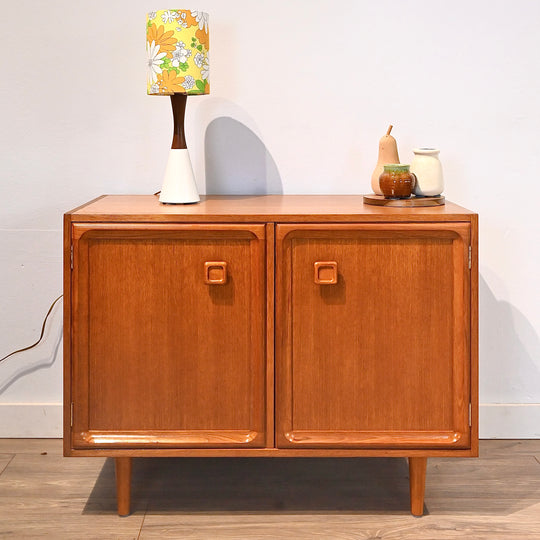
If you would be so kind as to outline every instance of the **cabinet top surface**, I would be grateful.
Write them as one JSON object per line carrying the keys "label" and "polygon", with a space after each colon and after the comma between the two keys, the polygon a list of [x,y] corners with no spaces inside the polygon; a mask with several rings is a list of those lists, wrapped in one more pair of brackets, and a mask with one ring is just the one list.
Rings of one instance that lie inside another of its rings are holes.
{"label": "cabinet top surface", "polygon": [[474,213],[448,201],[443,206],[414,208],[401,208],[364,205],[362,195],[274,195],[202,196],[199,204],[177,205],[160,204],[155,195],[104,195],[67,213],[73,221],[83,221],[168,222],[236,222],[240,221],[261,222],[273,221],[288,222],[330,221],[345,222],[372,221],[470,221]]}

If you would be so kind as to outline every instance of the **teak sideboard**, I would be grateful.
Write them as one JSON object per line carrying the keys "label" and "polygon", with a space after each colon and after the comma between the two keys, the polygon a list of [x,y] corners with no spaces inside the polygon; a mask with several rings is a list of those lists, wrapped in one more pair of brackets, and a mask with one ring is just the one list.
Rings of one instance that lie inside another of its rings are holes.
{"label": "teak sideboard", "polygon": [[395,208],[363,205],[362,196],[207,196],[197,205],[161,205],[155,196],[102,196],[65,215],[65,398],[64,455],[69,456],[106,456],[115,458],[119,515],[130,514],[131,458],[156,456],[291,457],[407,457],[409,462],[411,510],[415,516],[423,513],[426,458],[438,456],[478,456],[478,309],[477,215],[452,203],[430,208]]}

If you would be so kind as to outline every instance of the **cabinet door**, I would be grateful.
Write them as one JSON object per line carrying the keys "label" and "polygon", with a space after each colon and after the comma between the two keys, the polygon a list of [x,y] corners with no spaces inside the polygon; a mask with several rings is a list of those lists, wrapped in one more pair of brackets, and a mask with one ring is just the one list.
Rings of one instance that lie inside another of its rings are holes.
{"label": "cabinet door", "polygon": [[470,444],[469,412],[470,390],[470,272],[468,268],[470,225],[466,223],[427,223],[423,224],[308,225],[281,225],[277,229],[276,340],[276,440],[279,447],[390,448],[467,448]]}
{"label": "cabinet door", "polygon": [[74,448],[247,447],[265,445],[265,256],[264,225],[198,225],[74,224],[72,231],[74,254],[72,277],[72,393],[73,411],[72,444]]}

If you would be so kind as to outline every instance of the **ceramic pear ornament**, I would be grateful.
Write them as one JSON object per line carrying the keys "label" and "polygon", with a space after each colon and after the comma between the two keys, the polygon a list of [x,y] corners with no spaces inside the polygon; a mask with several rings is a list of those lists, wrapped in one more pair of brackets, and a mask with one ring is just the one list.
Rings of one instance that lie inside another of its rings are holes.
{"label": "ceramic pear ornament", "polygon": [[379,140],[379,151],[377,164],[371,178],[371,186],[374,193],[379,195],[383,194],[379,184],[379,176],[383,173],[385,164],[400,164],[399,159],[396,141],[394,137],[390,135],[393,125],[390,125],[385,135]]}

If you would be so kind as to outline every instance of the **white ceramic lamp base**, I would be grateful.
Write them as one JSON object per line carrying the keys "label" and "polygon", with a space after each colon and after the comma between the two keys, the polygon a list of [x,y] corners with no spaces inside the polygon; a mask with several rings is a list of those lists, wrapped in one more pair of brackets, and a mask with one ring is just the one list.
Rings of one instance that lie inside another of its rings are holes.
{"label": "white ceramic lamp base", "polygon": [[163,183],[159,199],[160,203],[173,204],[187,204],[196,203],[200,201],[189,154],[187,149],[171,149],[169,155]]}

